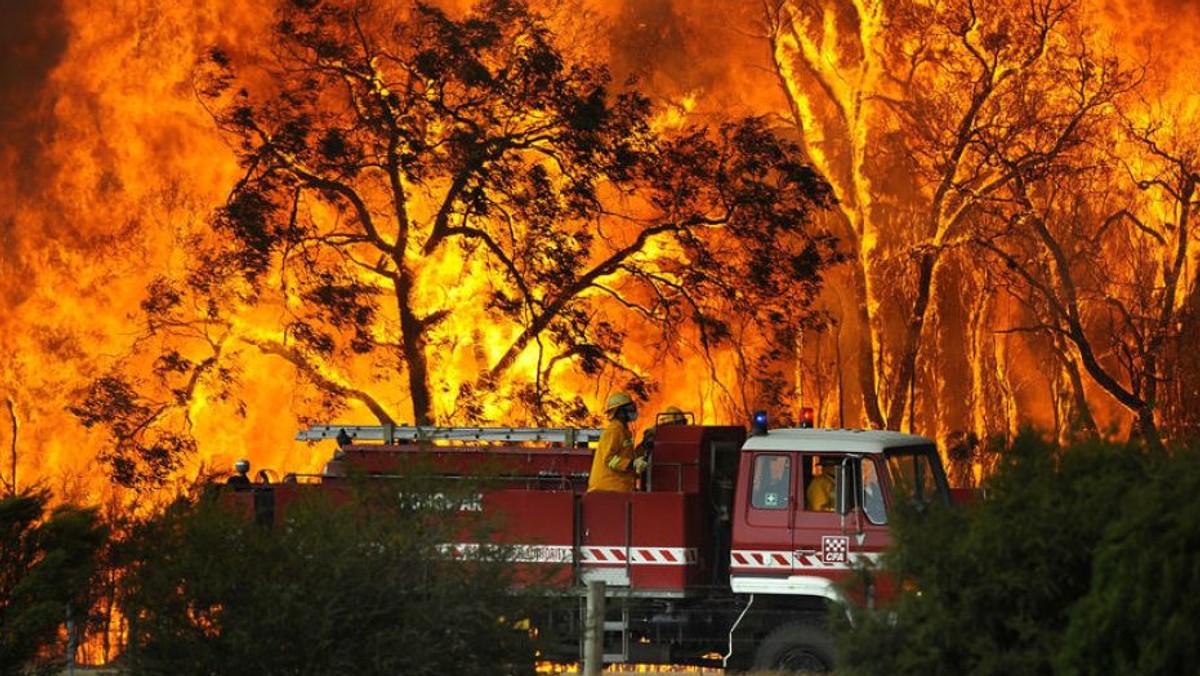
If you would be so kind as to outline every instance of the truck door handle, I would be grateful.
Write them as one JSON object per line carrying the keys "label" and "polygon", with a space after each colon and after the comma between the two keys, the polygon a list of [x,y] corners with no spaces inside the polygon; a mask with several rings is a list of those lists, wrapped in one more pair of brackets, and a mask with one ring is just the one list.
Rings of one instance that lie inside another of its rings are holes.
{"label": "truck door handle", "polygon": [[799,549],[794,552],[798,555],[816,555],[819,551],[815,549]]}

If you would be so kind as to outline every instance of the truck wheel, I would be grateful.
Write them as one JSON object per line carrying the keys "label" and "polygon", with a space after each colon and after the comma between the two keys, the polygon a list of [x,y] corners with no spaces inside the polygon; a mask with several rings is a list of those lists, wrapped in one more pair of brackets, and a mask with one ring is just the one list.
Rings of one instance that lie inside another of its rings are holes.
{"label": "truck wheel", "polygon": [[833,671],[835,660],[835,651],[832,637],[824,627],[812,623],[802,622],[792,622],[778,627],[760,644],[756,652],[754,666],[756,670],[769,670],[800,673],[829,673]]}

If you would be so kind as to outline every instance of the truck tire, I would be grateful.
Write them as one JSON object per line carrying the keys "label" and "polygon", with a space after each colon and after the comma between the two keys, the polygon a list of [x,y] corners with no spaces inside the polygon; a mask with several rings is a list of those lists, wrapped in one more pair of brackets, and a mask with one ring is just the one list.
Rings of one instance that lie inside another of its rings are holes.
{"label": "truck tire", "polygon": [[835,651],[832,637],[825,627],[811,622],[792,622],[780,626],[765,638],[756,650],[754,665],[755,670],[818,674],[832,672],[835,664]]}

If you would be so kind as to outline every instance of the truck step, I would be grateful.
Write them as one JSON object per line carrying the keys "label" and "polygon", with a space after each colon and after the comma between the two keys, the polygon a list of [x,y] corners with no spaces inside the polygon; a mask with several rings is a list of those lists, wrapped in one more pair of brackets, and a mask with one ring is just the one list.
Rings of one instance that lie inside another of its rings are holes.
{"label": "truck step", "polygon": [[623,620],[618,620],[614,621],[605,621],[603,626],[604,632],[623,632],[627,627],[627,623]]}

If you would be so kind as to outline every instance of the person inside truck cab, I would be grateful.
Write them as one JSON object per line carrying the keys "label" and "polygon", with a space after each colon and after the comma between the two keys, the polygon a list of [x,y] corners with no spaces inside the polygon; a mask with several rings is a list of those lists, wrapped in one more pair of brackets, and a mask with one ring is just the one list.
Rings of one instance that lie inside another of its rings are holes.
{"label": "person inside truck cab", "polygon": [[820,456],[819,463],[821,473],[813,477],[806,492],[806,509],[813,511],[834,511],[835,504],[836,473],[839,466],[839,458],[832,456]]}
{"label": "person inside truck cab", "polygon": [[590,470],[587,491],[634,491],[636,477],[648,464],[644,456],[634,449],[633,434],[629,426],[637,417],[637,407],[629,393],[619,392],[609,396],[604,410],[609,421],[598,442]]}

